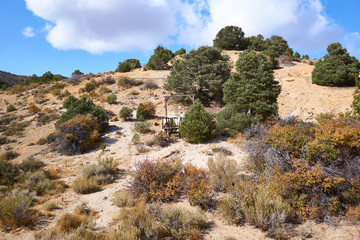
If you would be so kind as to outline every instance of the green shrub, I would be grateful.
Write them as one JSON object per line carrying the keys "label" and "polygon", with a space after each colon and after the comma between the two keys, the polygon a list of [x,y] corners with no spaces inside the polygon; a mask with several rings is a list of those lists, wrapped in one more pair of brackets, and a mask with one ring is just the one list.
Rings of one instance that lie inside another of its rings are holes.
{"label": "green shrub", "polygon": [[31,197],[25,196],[21,196],[19,197],[7,197],[0,199],[0,226],[4,228],[14,229],[18,227],[33,225],[37,218],[35,210],[31,210],[31,204],[33,200]]}
{"label": "green shrub", "polygon": [[101,130],[101,131],[105,131],[108,128],[109,124],[109,120],[104,109],[99,107],[96,107],[92,100],[86,97],[81,97],[83,98],[78,99],[72,96],[69,96],[64,102],[62,106],[68,110],[60,116],[60,119],[56,122],[55,126],[58,127],[63,123],[71,119],[80,114],[82,115],[91,114],[96,118],[98,123],[100,124]]}
{"label": "green shrub", "polygon": [[180,125],[179,130],[181,138],[183,138],[187,141],[191,143],[200,143],[209,140],[213,138],[215,133],[216,124],[212,115],[204,110],[203,106],[199,100],[196,100],[193,106],[192,105],[187,113],[186,113],[184,118]]}
{"label": "green shrub", "polygon": [[100,138],[100,131],[101,129],[96,118],[90,114],[85,115],[78,115],[71,119],[59,125],[58,130],[57,143],[58,141],[58,150],[63,153],[67,155],[72,155],[85,152],[85,151],[96,148]]}
{"label": "green shrub", "polygon": [[316,64],[314,69],[312,73],[312,83],[323,86],[355,86],[355,76],[359,74],[360,70],[360,64],[358,60],[354,57],[350,56],[346,49],[344,49],[340,43],[331,43],[327,49],[328,53],[325,55],[323,60],[319,60]]}
{"label": "green shrub", "polygon": [[154,48],[154,53],[150,58],[146,66],[147,69],[156,70],[166,70],[170,68],[168,65],[168,63],[174,56],[174,55],[171,50],[167,49],[166,49],[162,46],[159,45],[155,50]]}
{"label": "green shrub", "polygon": [[16,110],[17,110],[15,106],[12,104],[11,104],[7,106],[7,112],[12,112]]}
{"label": "green shrub", "polygon": [[130,108],[125,106],[123,107],[122,108],[119,113],[120,118],[121,118],[125,121],[130,120],[133,114],[133,110]]}
{"label": "green shrub", "polygon": [[140,120],[145,120],[146,118],[144,106],[142,103],[140,103],[137,109],[136,116],[137,119]]}
{"label": "green shrub", "polygon": [[134,130],[140,133],[147,133],[151,131],[150,126],[151,128],[151,124],[150,123],[145,121],[140,121],[142,122],[136,122],[134,126]]}
{"label": "green shrub", "polygon": [[117,102],[117,96],[116,95],[112,93],[113,94],[111,94],[107,97],[106,102],[110,104],[116,104]]}
{"label": "green shrub", "polygon": [[133,69],[140,68],[141,66],[140,61],[137,59],[128,59],[123,62],[119,62],[118,67],[115,71],[118,72],[129,72]]}
{"label": "green shrub", "polygon": [[151,102],[142,102],[144,103],[140,103],[137,109],[136,118],[140,120],[144,120],[153,117],[156,112],[156,106]]}

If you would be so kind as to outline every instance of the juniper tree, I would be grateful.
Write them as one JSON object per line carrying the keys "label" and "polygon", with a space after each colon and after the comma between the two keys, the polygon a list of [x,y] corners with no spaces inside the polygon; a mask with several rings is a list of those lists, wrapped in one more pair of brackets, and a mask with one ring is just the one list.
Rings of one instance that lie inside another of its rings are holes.
{"label": "juniper tree", "polygon": [[169,90],[173,90],[178,93],[185,94],[194,94],[204,103],[208,103],[211,99],[221,103],[223,94],[222,91],[223,84],[230,76],[231,69],[228,56],[223,56],[220,51],[214,48],[203,46],[191,51],[187,54],[183,55],[181,59],[177,60],[170,71],[165,88]]}
{"label": "juniper tree", "polygon": [[323,86],[355,86],[355,76],[359,75],[360,67],[360,63],[355,57],[351,57],[345,48],[342,48],[342,45],[339,43],[331,43],[327,49],[328,53],[325,55],[323,60],[319,60],[315,65],[315,67],[312,73],[312,83]]}

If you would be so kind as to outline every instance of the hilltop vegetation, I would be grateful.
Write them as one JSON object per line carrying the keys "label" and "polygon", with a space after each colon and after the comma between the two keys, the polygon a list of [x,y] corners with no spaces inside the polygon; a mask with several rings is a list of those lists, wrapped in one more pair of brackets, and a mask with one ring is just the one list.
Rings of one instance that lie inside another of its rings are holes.
{"label": "hilltop vegetation", "polygon": [[[337,115],[329,113],[332,109],[327,108],[312,121],[278,113],[288,99],[306,97],[305,90],[297,96],[288,96],[290,90],[299,87],[298,82],[303,81],[310,85],[311,67],[305,56],[293,52],[282,37],[274,36],[266,40],[261,36],[246,38],[240,27],[230,26],[220,30],[213,47],[203,46],[186,53],[184,48],[175,53],[159,45],[145,66],[141,68],[138,60],[130,59],[120,62],[117,71],[100,74],[85,74],[76,69],[70,78],[64,79],[49,72],[40,77],[32,76],[25,82],[1,91],[0,112],[0,238],[13,239],[217,239],[260,239],[325,238],[332,231],[345,238],[358,237],[360,214],[360,139],[359,84],[355,66],[348,70],[348,77],[353,76],[358,88],[331,88],[315,86],[333,99],[340,92],[354,94],[351,111]],[[330,51],[326,58],[354,60],[340,45],[329,45]],[[178,128],[180,138],[165,135],[161,126],[165,112],[173,119],[165,125]],[[182,97],[168,99],[168,109],[164,109],[164,97],[177,94],[196,94],[194,105]],[[219,49],[234,48],[228,56]],[[277,60],[281,69],[273,69]],[[10,231],[20,229],[16,236]],[[236,59],[233,66],[230,59]],[[292,109],[302,109],[302,105]]]}

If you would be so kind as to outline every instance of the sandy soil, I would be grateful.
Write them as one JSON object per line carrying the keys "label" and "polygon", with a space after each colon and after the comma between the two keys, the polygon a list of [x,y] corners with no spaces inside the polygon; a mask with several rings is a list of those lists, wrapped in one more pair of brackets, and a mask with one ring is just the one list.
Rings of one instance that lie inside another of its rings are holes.
{"label": "sandy soil", "polygon": [[[200,167],[206,168],[209,157],[215,157],[214,150],[221,147],[231,151],[231,158],[235,159],[240,165],[244,167],[246,155],[243,150],[241,139],[230,141],[225,138],[219,138],[204,144],[189,144],[179,140],[167,147],[145,147],[140,149],[130,142],[135,133],[133,130],[134,122],[125,122],[116,120],[111,121],[109,131],[102,136],[103,140],[107,147],[105,151],[97,150],[84,154],[70,157],[62,156],[55,152],[51,152],[49,146],[30,145],[54,131],[54,121],[40,128],[33,122],[26,129],[23,137],[17,137],[17,142],[0,146],[0,155],[10,148],[21,154],[15,161],[20,162],[33,155],[45,162],[48,168],[56,169],[67,184],[71,185],[75,178],[81,174],[82,167],[95,163],[99,157],[112,157],[120,162],[119,169],[127,171],[133,169],[136,163],[145,159],[155,160],[161,158],[180,158],[186,163],[190,163]],[[294,63],[296,65],[275,70],[275,78],[281,83],[282,91],[279,97],[279,116],[284,117],[290,114],[297,115],[304,120],[313,121],[316,114],[330,112],[337,113],[349,110],[351,105],[354,88],[340,88],[320,87],[311,84],[311,72],[313,67],[303,63]],[[115,182],[104,187],[102,191],[86,195],[76,195],[70,187],[64,194],[52,197],[62,208],[55,211],[55,216],[49,219],[42,219],[42,223],[33,230],[25,229],[10,233],[0,232],[0,239],[33,239],[34,230],[45,229],[51,229],[59,217],[66,212],[70,212],[82,202],[86,202],[88,206],[96,210],[99,216],[96,220],[96,231],[108,231],[116,227],[113,220],[120,210],[112,203],[113,195],[118,191],[126,188],[129,178],[125,175],[121,175]],[[170,94],[161,88],[154,90],[142,90],[138,87],[124,89],[114,84],[108,87],[117,95],[119,104],[110,105],[105,102],[96,101],[97,104],[111,111],[117,115],[122,106],[131,107],[135,110],[139,103],[145,101],[152,101],[157,107],[157,116],[164,116],[164,96]],[[229,225],[222,221],[218,216],[207,213],[208,216],[213,225],[208,231],[204,239],[224,239],[229,236],[235,239],[246,239],[250,240],[267,239],[264,233],[258,229],[247,225],[238,227]],[[350,225],[344,222],[335,227],[324,224],[316,224],[312,222],[307,222],[295,228],[298,233],[306,231],[312,233],[310,239],[360,239],[360,235],[357,229],[360,225]],[[27,105],[35,101],[33,97],[26,94],[22,96],[3,94],[0,97],[0,115],[5,114],[7,104],[14,103],[18,109],[15,114],[25,116],[24,120],[30,121],[34,117],[27,112]],[[108,76],[112,76],[116,79],[123,75],[146,81],[150,78],[162,87],[170,71],[144,71],[140,69],[129,73],[106,73],[95,79],[100,81]],[[53,95],[47,94],[49,101],[39,106],[43,109],[48,107],[62,112],[62,101],[57,99]],[[160,119],[151,120],[153,133],[141,136],[141,141],[145,141],[160,131]],[[77,86],[68,86],[66,90],[79,97],[79,89],[84,86],[86,81]],[[174,104],[168,107],[170,114],[176,115],[179,111],[178,105]],[[229,52],[232,62],[236,62],[237,54]],[[136,95],[130,94],[134,89],[142,94]],[[179,203],[189,208],[188,203]]]}

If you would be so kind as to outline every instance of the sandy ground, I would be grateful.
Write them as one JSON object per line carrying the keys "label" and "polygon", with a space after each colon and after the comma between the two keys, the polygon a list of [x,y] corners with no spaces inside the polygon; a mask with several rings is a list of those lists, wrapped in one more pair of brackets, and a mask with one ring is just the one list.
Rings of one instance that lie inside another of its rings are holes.
{"label": "sandy ground", "polygon": [[[68,157],[50,151],[49,146],[30,145],[54,131],[54,121],[40,128],[33,122],[25,131],[23,137],[16,137],[18,142],[8,144],[0,146],[0,154],[4,153],[6,148],[10,148],[21,154],[14,162],[21,162],[29,156],[33,155],[45,162],[48,168],[58,169],[62,179],[69,185],[81,174],[82,167],[95,163],[99,157],[112,157],[120,162],[119,168],[126,171],[134,169],[136,163],[145,159],[154,160],[161,158],[180,158],[185,163],[190,163],[200,167],[206,168],[208,159],[215,156],[214,149],[223,148],[231,152],[231,158],[235,159],[240,165],[244,167],[246,155],[243,150],[241,140],[230,141],[225,138],[218,138],[210,142],[202,144],[189,144],[179,139],[168,147],[145,147],[140,149],[130,142],[135,133],[133,130],[134,122],[126,122],[115,120],[110,122],[110,130],[101,137],[107,146],[105,151],[97,150],[85,154]],[[329,112],[340,113],[350,109],[354,88],[340,88],[320,87],[311,84],[311,73],[313,66],[297,62],[294,66],[281,68],[275,71],[275,78],[281,83],[282,91],[279,97],[279,116],[284,117],[290,114],[297,115],[304,120],[313,121],[316,114]],[[120,210],[112,203],[114,193],[127,187],[128,179],[127,175],[121,175],[115,182],[104,187],[102,191],[93,194],[81,195],[75,194],[70,187],[64,194],[52,197],[62,208],[55,211],[55,216],[49,219],[44,219],[34,230],[48,229],[54,226],[56,219],[66,212],[70,212],[80,203],[85,202],[98,213],[95,231],[108,231],[116,227],[113,220]],[[108,87],[117,95],[119,104],[110,105],[105,102],[96,101],[97,104],[111,111],[117,115],[122,106],[131,107],[135,110],[139,103],[145,101],[152,101],[157,107],[157,116],[164,116],[164,96],[170,94],[161,88],[154,90],[142,90],[137,87],[129,89],[123,89],[114,84]],[[267,239],[264,233],[258,229],[247,225],[237,227],[226,224],[217,215],[207,213],[209,219],[213,224],[204,237],[209,240],[222,239],[229,237],[236,239],[246,239],[250,240]],[[351,240],[360,239],[358,229],[359,225],[351,225],[343,223],[336,227],[323,224],[316,224],[312,222],[306,222],[293,230],[298,232],[305,231],[313,233],[309,239],[347,239]],[[35,101],[33,97],[2,94],[0,98],[0,115],[5,114],[6,107],[10,102],[17,106],[16,114],[25,116],[25,120],[30,120],[34,117],[28,114],[27,105]],[[112,76],[116,79],[123,75],[146,81],[150,78],[160,86],[164,84],[169,71],[147,71],[137,70],[130,73],[106,73],[95,79],[100,81],[108,76]],[[10,233],[0,232],[0,239],[33,239],[33,230],[24,229]],[[39,106],[43,109],[47,107],[61,111],[62,101],[57,99],[52,95],[48,94],[49,101]],[[141,136],[141,141],[145,141],[160,131],[160,119],[151,120],[153,133]],[[85,81],[79,85],[66,87],[73,94],[79,97],[79,89],[85,85]],[[176,114],[180,110],[176,104],[169,106],[169,114]],[[229,53],[232,60],[236,61],[237,54]],[[142,94],[136,95],[130,94],[134,89]],[[183,202],[184,207],[190,207],[188,203]]]}

